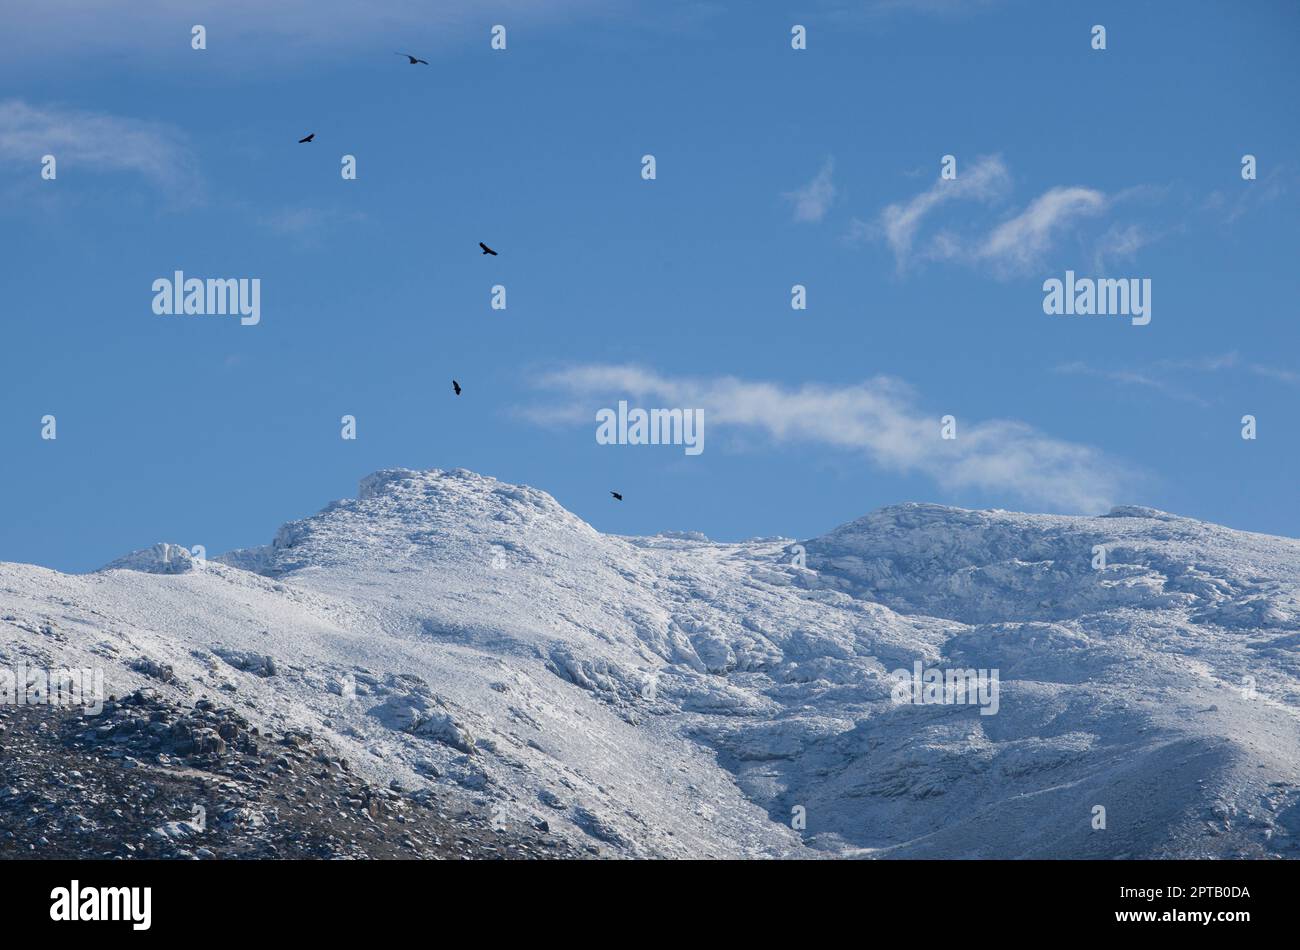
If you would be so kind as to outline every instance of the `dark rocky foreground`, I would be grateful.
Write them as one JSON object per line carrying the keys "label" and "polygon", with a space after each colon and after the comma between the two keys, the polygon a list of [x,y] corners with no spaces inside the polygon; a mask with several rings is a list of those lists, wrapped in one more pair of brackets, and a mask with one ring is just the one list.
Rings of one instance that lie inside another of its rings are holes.
{"label": "dark rocky foreground", "polygon": [[0,859],[104,858],[255,859],[521,859],[590,857],[539,826],[495,828],[486,803],[467,807],[426,788],[415,792],[372,785],[349,771],[348,763],[306,733],[262,734],[237,713],[201,699],[189,710],[170,704],[148,691],[107,702],[98,717],[49,706],[0,706]]}

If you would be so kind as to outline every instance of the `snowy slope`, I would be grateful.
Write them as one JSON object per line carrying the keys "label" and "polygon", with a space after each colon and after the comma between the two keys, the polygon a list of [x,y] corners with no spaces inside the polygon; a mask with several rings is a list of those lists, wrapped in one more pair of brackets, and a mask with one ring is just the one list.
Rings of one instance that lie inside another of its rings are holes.
{"label": "snowy slope", "polygon": [[[454,785],[481,797],[511,823],[542,815],[559,833],[621,855],[958,857],[1300,855],[1300,541],[1237,532],[1147,509],[1118,509],[1104,518],[1079,518],[909,505],[887,508],[805,543],[806,567],[789,540],[721,544],[685,535],[627,538],[602,535],[540,491],[465,472],[383,471],[362,480],[359,496],[282,527],[271,545],[200,562],[174,544],[136,552],[91,575],[70,576],[27,565],[0,564],[0,662],[103,667],[111,689],[148,685],[187,696],[211,695],[267,726],[312,728],[375,780]],[[913,665],[998,669],[1001,701],[995,716],[968,705],[898,705],[889,672]],[[175,680],[161,684],[142,660],[174,667]],[[1093,569],[1094,546],[1107,546],[1107,569]],[[1091,827],[1096,805],[1106,808],[1106,829]],[[790,827],[800,809],[807,828]]]}

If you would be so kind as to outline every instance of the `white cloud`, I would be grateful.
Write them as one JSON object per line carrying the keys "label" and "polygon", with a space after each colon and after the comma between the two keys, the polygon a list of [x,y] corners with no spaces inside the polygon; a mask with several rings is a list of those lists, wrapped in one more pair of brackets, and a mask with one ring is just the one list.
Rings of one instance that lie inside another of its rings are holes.
{"label": "white cloud", "polygon": [[1106,207],[1106,198],[1101,192],[1083,187],[1055,187],[1034,199],[1024,211],[995,228],[981,243],[976,250],[977,257],[1016,269],[1024,269],[1036,262],[1048,248],[1056,234],[1076,218],[1100,214]]}
{"label": "white cloud", "polygon": [[39,172],[42,156],[49,153],[57,158],[59,175],[124,172],[137,174],[179,197],[193,198],[200,183],[196,163],[184,137],[176,130],[162,124],[99,113],[33,105],[11,98],[0,103],[0,162],[28,164],[34,180]]}
{"label": "white cloud", "polygon": [[887,242],[893,251],[900,270],[904,268],[911,255],[914,238],[922,222],[929,213],[945,203],[964,200],[989,201],[1003,195],[1009,187],[1011,177],[999,156],[977,158],[968,169],[960,169],[957,179],[947,181],[939,179],[928,189],[905,203],[888,205],[880,214],[879,225]]}
{"label": "white cloud", "polygon": [[803,186],[791,192],[786,193],[782,196],[793,203],[794,220],[800,222],[821,222],[835,198],[837,191],[833,182],[833,158],[828,158],[822,168],[813,179]]}
{"label": "white cloud", "polygon": [[[965,234],[949,229],[939,230],[918,248],[918,236],[927,218],[941,206],[959,201],[975,201],[986,204],[1001,199],[1009,189],[1011,175],[998,155],[976,159],[968,168],[958,170],[958,178],[947,181],[938,179],[927,189],[907,201],[886,206],[879,215],[875,232],[883,237],[893,253],[900,273],[917,260],[958,261],[972,266],[987,265],[998,275],[1024,272],[1039,264],[1061,233],[1081,219],[1102,214],[1112,202],[1099,190],[1077,186],[1055,187],[1044,192],[1017,213],[983,233]],[[1150,239],[1136,227],[1125,229],[1113,228],[1100,242],[1093,258],[1129,256]],[[851,237],[862,237],[872,232],[856,218],[851,225]]]}
{"label": "white cloud", "polygon": [[925,475],[948,491],[979,491],[1057,510],[1096,512],[1111,505],[1132,475],[1094,448],[1046,436],[1025,423],[1012,420],[973,421],[958,415],[958,437],[953,441],[940,439],[940,413],[921,412],[911,388],[896,379],[881,376],[856,385],[839,387],[809,384],[796,387],[724,377],[712,379],[669,378],[633,365],[582,365],[542,376],[536,383],[566,395],[558,405],[521,410],[521,415],[542,424],[594,424],[595,411],[624,398],[643,407],[703,409],[709,428],[759,431],[779,443],[810,443],[863,453],[873,464],[892,471]]}

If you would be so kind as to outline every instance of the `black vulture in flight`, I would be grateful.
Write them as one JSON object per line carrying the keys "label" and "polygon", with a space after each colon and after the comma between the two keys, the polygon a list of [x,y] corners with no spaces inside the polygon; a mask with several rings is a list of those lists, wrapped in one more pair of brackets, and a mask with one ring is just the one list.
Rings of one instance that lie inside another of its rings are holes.
{"label": "black vulture in flight", "polygon": [[482,249],[482,254],[487,255],[497,256],[497,252],[489,247],[485,244],[483,242],[479,242],[479,245]]}

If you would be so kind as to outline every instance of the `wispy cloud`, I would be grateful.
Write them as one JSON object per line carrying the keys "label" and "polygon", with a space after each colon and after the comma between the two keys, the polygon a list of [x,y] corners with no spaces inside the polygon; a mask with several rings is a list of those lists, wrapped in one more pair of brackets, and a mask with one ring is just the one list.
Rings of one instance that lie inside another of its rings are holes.
{"label": "wispy cloud", "polygon": [[1083,361],[1074,361],[1055,366],[1054,371],[1061,374],[1086,376],[1118,384],[1147,388],[1173,398],[1203,407],[1212,403],[1194,390],[1186,377],[1233,372],[1248,374],[1287,385],[1300,386],[1300,372],[1243,359],[1236,351],[1219,355],[1189,359],[1162,359],[1138,368],[1106,368],[1093,366]]}
{"label": "wispy cloud", "polygon": [[800,222],[821,222],[835,199],[837,191],[833,181],[834,159],[828,157],[821,169],[811,181],[793,191],[785,193],[783,197],[792,203],[794,220]]}
{"label": "wispy cloud", "polygon": [[333,209],[308,206],[281,208],[256,218],[258,225],[278,237],[290,239],[304,246],[316,246],[326,234],[336,227],[363,222],[367,217],[361,212],[346,212]]}
{"label": "wispy cloud", "polygon": [[[900,274],[919,261],[948,261],[989,268],[995,276],[1019,275],[1039,265],[1057,241],[1083,219],[1099,216],[1111,208],[1115,200],[1098,190],[1081,186],[1053,186],[998,223],[964,232],[942,227],[922,243],[920,237],[924,224],[943,206],[965,201],[988,205],[1001,201],[1011,189],[1011,176],[1003,160],[997,155],[977,158],[953,180],[936,179],[930,187],[906,201],[890,204],[881,211],[873,226],[856,219],[851,225],[850,238],[882,236],[892,252]],[[1097,241],[1093,262],[1130,256],[1153,237],[1135,226],[1114,226]]]}
{"label": "wispy cloud", "polygon": [[1055,187],[1035,199],[1021,213],[997,226],[976,248],[975,256],[1017,269],[1025,269],[1038,261],[1060,231],[1077,218],[1099,214],[1106,206],[1106,198],[1101,192],[1083,187]]}
{"label": "wispy cloud", "polygon": [[1054,372],[1066,375],[1088,376],[1110,383],[1147,388],[1177,400],[1186,402],[1202,407],[1210,406],[1210,402],[1195,393],[1176,385],[1152,371],[1102,368],[1092,366],[1082,361],[1073,361],[1055,367]]}
{"label": "wispy cloud", "polygon": [[956,18],[970,16],[1002,5],[1003,0],[855,0],[851,3],[838,7],[834,13],[840,20],[848,16],[865,16],[882,17],[900,14],[916,14],[947,18]]}
{"label": "wispy cloud", "polygon": [[1253,374],[1291,385],[1300,385],[1300,374],[1294,371],[1256,364],[1251,364],[1246,368]]}
{"label": "wispy cloud", "polygon": [[1300,385],[1300,373],[1251,360],[1244,359],[1235,351],[1220,355],[1192,360],[1176,360],[1168,359],[1159,361],[1154,365],[1163,370],[1215,373],[1234,370],[1292,385]]}
{"label": "wispy cloud", "polygon": [[57,159],[60,178],[70,174],[129,173],[139,175],[179,199],[196,199],[201,183],[194,155],[181,132],[163,124],[102,113],[33,105],[19,99],[0,101],[0,163],[27,166],[34,181],[38,175],[42,156],[49,154]]}
{"label": "wispy cloud", "polygon": [[1152,243],[1158,238],[1151,230],[1136,224],[1125,225],[1114,225],[1098,239],[1093,251],[1093,268],[1098,275],[1106,274],[1111,263],[1132,259],[1140,249]]}
{"label": "wispy cloud", "polygon": [[1010,176],[1000,156],[989,156],[978,159],[954,180],[946,181],[939,179],[926,190],[904,203],[891,204],[881,211],[878,221],[882,233],[894,254],[900,270],[904,268],[911,256],[914,239],[924,219],[933,211],[945,203],[971,200],[985,202],[1001,197],[1010,188]]}
{"label": "wispy cloud", "polygon": [[710,430],[758,431],[778,443],[807,443],[858,452],[883,469],[926,476],[948,491],[977,491],[1059,511],[1100,511],[1111,505],[1136,475],[1092,447],[1053,438],[1016,419],[976,421],[958,417],[958,438],[946,441],[940,437],[940,414],[918,410],[916,394],[903,381],[881,376],[852,386],[803,385],[796,387],[724,377],[707,379],[667,377],[634,365],[580,365],[543,375],[535,381],[540,387],[563,394],[558,403],[519,410],[521,415],[540,424],[594,424],[595,411],[624,397],[641,405],[703,409]]}
{"label": "wispy cloud", "polygon": [[1204,210],[1221,215],[1225,223],[1232,224],[1245,215],[1277,203],[1288,193],[1288,186],[1294,183],[1295,175],[1291,168],[1283,164],[1273,166],[1255,182],[1239,182],[1237,187],[1230,192],[1216,190],[1209,193],[1201,206]]}

